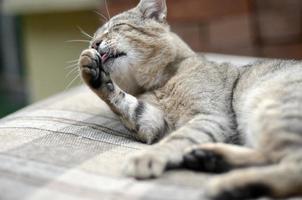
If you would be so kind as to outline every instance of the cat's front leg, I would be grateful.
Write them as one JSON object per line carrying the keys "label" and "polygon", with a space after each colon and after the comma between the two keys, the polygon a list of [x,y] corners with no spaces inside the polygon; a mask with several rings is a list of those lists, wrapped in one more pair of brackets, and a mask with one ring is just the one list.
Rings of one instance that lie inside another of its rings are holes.
{"label": "cat's front leg", "polygon": [[140,179],[152,178],[160,176],[168,168],[180,167],[183,163],[183,159],[186,154],[186,149],[195,145],[217,142],[224,142],[234,133],[230,125],[229,119],[222,114],[220,116],[209,114],[201,114],[196,116],[186,124],[170,134],[160,142],[152,146],[148,149],[133,155],[130,157],[124,167],[124,173],[128,176]]}
{"label": "cat's front leg", "polygon": [[111,78],[109,73],[103,68],[99,54],[95,49],[87,49],[82,52],[79,64],[82,78],[87,85],[104,101],[105,101],[112,111],[116,113],[121,119],[121,120],[126,127],[136,133],[135,136],[138,140],[149,144],[153,143],[163,137],[163,135],[167,133],[168,126],[164,118],[164,113],[157,107],[135,97],[123,91]]}

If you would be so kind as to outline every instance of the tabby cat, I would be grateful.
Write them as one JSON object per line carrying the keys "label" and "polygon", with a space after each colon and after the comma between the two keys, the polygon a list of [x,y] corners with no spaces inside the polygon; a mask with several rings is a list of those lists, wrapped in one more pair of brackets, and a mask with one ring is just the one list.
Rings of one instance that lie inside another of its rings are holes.
{"label": "tabby cat", "polygon": [[82,79],[120,118],[124,125],[133,132],[138,140],[150,144],[157,142],[147,150],[130,157],[123,170],[126,175],[140,179],[159,177],[167,168],[184,166],[191,169],[209,172],[227,172],[211,180],[206,189],[208,196],[213,199],[245,199],[253,197],[267,196],[279,198],[302,195],[302,63],[294,61],[262,61],[251,65],[238,68],[230,64],[219,64],[207,60],[194,52],[175,34],[171,32],[166,21],[167,9],[165,0],[141,0],[137,7],[113,17],[95,33],[89,48],[81,53],[79,63]]}

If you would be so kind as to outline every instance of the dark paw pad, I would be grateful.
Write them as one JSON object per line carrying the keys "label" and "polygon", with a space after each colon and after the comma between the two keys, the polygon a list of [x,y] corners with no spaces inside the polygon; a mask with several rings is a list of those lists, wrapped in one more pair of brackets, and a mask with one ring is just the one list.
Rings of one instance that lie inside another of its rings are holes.
{"label": "dark paw pad", "polygon": [[89,84],[92,88],[97,89],[101,88],[101,87],[106,89],[110,92],[112,92],[114,90],[114,86],[109,73],[104,70],[101,62],[97,62],[93,64],[98,66],[90,67],[90,74],[91,78],[90,79]]}
{"label": "dark paw pad", "polygon": [[92,49],[88,49],[83,51],[80,57],[80,64],[81,74],[83,79],[88,85],[94,89],[106,89],[105,93],[106,92],[112,92],[114,89],[114,84],[113,84],[109,74],[108,70],[105,70],[101,60],[101,58],[98,52]]}
{"label": "dark paw pad", "polygon": [[267,186],[263,184],[257,183],[253,183],[255,184],[250,184],[246,186],[243,186],[231,189],[225,190],[218,194],[214,196],[210,196],[210,199],[217,200],[238,200],[253,199],[261,197],[269,196],[270,194],[270,188]]}
{"label": "dark paw pad", "polygon": [[191,151],[191,152],[184,156],[184,160],[183,163],[184,167],[192,170],[199,171],[207,172],[220,173],[225,172],[230,170],[230,167],[228,163],[224,161],[224,159],[219,155],[213,152],[208,150],[199,149],[195,149]]}
{"label": "dark paw pad", "polygon": [[97,89],[104,85],[105,82],[111,81],[109,77],[109,74],[105,72],[103,68],[102,63],[100,60],[100,58],[94,60],[93,65],[90,69],[92,73],[91,72],[91,76],[90,83],[91,87]]}

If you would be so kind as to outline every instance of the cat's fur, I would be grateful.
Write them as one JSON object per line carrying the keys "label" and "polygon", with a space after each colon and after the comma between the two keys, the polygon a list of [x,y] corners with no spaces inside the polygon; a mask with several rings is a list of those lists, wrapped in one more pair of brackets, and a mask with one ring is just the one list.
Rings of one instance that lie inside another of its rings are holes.
{"label": "cat's fur", "polygon": [[[166,22],[167,9],[165,0],[141,0],[137,7],[114,17],[96,32],[89,49],[83,51],[79,62],[82,78],[93,91],[110,106],[112,110],[119,116],[126,127],[134,132],[136,138],[149,144],[158,142],[147,150],[129,158],[124,170],[126,175],[138,178],[158,177],[169,167],[185,166],[189,168],[205,171],[218,172],[228,171],[234,168],[241,168],[217,177],[210,182],[206,192],[214,199],[238,199],[262,196],[285,197],[302,194],[302,64],[298,62],[284,61],[264,61],[240,68],[227,64],[219,64],[209,61],[193,52],[177,35],[171,32]],[[242,146],[231,145],[241,141]],[[116,57],[108,60],[109,55]]]}

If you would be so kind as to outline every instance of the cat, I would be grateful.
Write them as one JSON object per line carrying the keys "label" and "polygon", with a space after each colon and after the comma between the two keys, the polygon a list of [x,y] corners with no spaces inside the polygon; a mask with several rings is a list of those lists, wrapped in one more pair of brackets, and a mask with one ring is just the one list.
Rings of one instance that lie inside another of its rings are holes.
{"label": "cat", "polygon": [[208,60],[195,52],[179,37],[171,31],[167,22],[167,6],[165,0],[141,0],[136,7],[112,17],[107,23],[97,30],[88,48],[80,54],[79,66],[82,79],[120,118],[124,125],[133,132],[137,139],[148,144],[154,144],[148,149],[131,156],[124,168],[125,175],[141,179],[155,178],[161,176],[167,168],[184,167],[198,171],[224,173],[212,179],[206,189],[208,197],[212,199],[245,199],[266,196],[278,198],[289,197],[302,194],[302,63],[296,61],[264,60],[247,66],[237,67],[227,63],[219,64]]}

